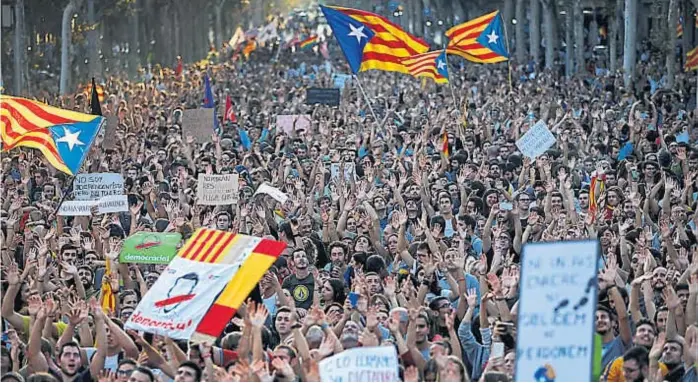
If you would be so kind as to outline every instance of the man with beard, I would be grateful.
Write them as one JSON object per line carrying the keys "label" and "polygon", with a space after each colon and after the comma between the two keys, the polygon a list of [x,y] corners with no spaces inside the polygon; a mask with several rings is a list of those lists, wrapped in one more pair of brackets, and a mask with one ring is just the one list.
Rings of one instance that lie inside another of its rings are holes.
{"label": "man with beard", "polygon": [[330,254],[330,262],[324,266],[324,270],[330,272],[331,277],[334,278],[343,279],[344,274],[346,270],[346,260],[347,248],[345,244],[339,241],[335,241],[329,245],[328,249]]}
{"label": "man with beard", "polygon": [[50,371],[48,362],[40,349],[42,331],[46,323],[47,318],[51,315],[53,311],[58,309],[52,299],[48,299],[42,306],[38,313],[32,328],[27,347],[27,354],[28,364],[34,373],[41,372],[48,372],[65,382],[87,382],[94,381],[93,377],[99,376],[100,372],[104,369],[105,358],[107,353],[108,345],[106,330],[105,315],[99,303],[94,300],[90,301],[90,308],[95,319],[95,338],[97,349],[89,363],[89,369],[82,368],[86,361],[83,359],[80,345],[73,341],[66,342],[60,346],[57,358],[57,365],[61,371]]}
{"label": "man with beard", "polygon": [[288,276],[283,282],[282,287],[291,292],[291,295],[295,302],[297,308],[309,309],[313,301],[313,295],[315,283],[314,278],[309,269],[310,265],[314,264],[314,245],[307,239],[303,239],[304,247],[295,249],[291,255],[291,257],[294,273]]}
{"label": "man with beard", "polygon": [[[660,369],[663,362],[667,369],[661,369],[663,376],[663,381],[676,382],[687,382],[696,381],[697,375],[695,366],[686,367],[683,362],[685,342],[683,338],[679,336],[671,339],[666,339],[665,341],[664,336],[657,339],[657,343],[653,346],[649,356],[650,360],[650,371],[656,371]],[[691,342],[688,347],[696,347],[695,342]],[[688,361],[694,363],[696,361]],[[695,356],[695,349],[693,353]]]}
{"label": "man with beard", "polygon": [[[596,312],[596,331],[602,338],[602,357],[601,364],[602,370],[617,358],[622,356],[626,350],[631,345],[632,335],[626,305],[618,288],[615,284],[608,288],[607,293],[614,306],[616,314],[615,320],[619,329],[619,335],[615,337],[614,330],[614,314],[610,308],[602,304],[598,305]],[[610,276],[604,280],[600,280],[599,287],[602,289],[609,284]]]}
{"label": "man with beard", "polygon": [[617,358],[610,364],[604,372],[604,381],[611,382],[636,381],[626,375],[628,371],[637,371],[639,363],[631,363],[626,370],[627,356],[629,355],[637,361],[638,351],[634,349],[640,348],[644,349],[646,354],[653,345],[656,335],[656,329],[652,322],[642,318],[636,325],[635,333],[633,337],[633,348],[629,350],[621,357]]}

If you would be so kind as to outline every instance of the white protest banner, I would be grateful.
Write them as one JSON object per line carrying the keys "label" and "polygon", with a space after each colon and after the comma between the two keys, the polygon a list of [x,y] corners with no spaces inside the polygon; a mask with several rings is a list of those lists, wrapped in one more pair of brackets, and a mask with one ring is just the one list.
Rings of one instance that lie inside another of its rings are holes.
{"label": "white protest banner", "polygon": [[124,188],[124,181],[122,176],[117,173],[89,173],[87,174],[77,174],[73,183],[73,191],[75,200],[96,201],[103,197],[115,195],[122,195]]}
{"label": "white protest banner", "polygon": [[595,326],[595,315],[597,296],[597,272],[600,249],[598,240],[536,243],[526,244],[522,253],[517,332],[517,348],[515,372],[515,381],[591,381]]}
{"label": "white protest banner", "polygon": [[110,196],[104,197],[96,201],[64,201],[61,205],[58,211],[58,215],[63,216],[91,216],[91,210],[93,206],[97,206],[99,214],[113,213],[118,212],[124,212],[129,210],[128,203],[128,197],[125,195],[114,195]]}
{"label": "white protest banner", "polygon": [[534,159],[542,154],[556,143],[556,139],[542,120],[540,120],[525,133],[516,143],[517,148],[527,157]]}
{"label": "white protest banner", "polygon": [[189,339],[216,298],[226,285],[234,276],[236,269],[235,265],[225,264],[196,262],[182,257],[175,257],[148,291],[123,327],[127,329],[148,332],[176,339]]}
{"label": "white protest banner", "polygon": [[277,201],[283,204],[287,201],[288,197],[285,193],[278,189],[265,183],[260,185],[254,195],[262,194],[266,194],[270,196]]}
{"label": "white protest banner", "polygon": [[214,175],[200,174],[198,178],[197,196],[198,200],[197,204],[202,205],[225,205],[234,203],[238,200],[239,186],[239,174]]}
{"label": "white protest banner", "polygon": [[190,109],[184,110],[182,117],[182,128],[183,136],[190,135],[194,137],[198,143],[203,143],[211,139],[211,136],[214,132],[214,112],[212,108],[200,108],[198,109]]}
{"label": "white protest banner", "polygon": [[382,347],[363,347],[350,349],[328,358],[322,360],[319,364],[319,369],[320,377],[322,382],[400,382],[398,359],[396,349],[390,346],[384,346]]}
{"label": "white protest banner", "polygon": [[294,129],[294,121],[295,123],[295,130],[308,130],[310,127],[311,118],[310,115],[276,115],[276,126],[277,130],[280,130],[289,135]]}

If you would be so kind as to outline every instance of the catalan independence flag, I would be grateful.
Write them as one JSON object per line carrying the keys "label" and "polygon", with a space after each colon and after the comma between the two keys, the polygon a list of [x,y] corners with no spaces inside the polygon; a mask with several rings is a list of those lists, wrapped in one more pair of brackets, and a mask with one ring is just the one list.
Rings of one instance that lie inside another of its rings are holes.
{"label": "catalan independence flag", "polygon": [[684,65],[684,70],[686,71],[690,71],[698,69],[698,46],[687,53],[687,56],[686,61]]}
{"label": "catalan independence flag", "polygon": [[440,51],[434,51],[408,57],[409,58],[402,59],[402,63],[407,66],[410,74],[415,77],[425,77],[432,78],[437,83],[448,83],[448,68],[445,49]]}
{"label": "catalan independence flag", "polygon": [[372,70],[394,71],[407,74],[409,71],[401,59],[428,51],[429,47],[425,42],[409,34],[383,17],[376,14],[356,9],[337,7],[321,6],[322,11],[338,42],[354,74],[361,71]]}
{"label": "catalan independence flag", "polygon": [[676,33],[677,38],[681,38],[683,35],[683,17],[680,16],[678,22],[677,20]]}
{"label": "catalan independence flag", "polygon": [[306,49],[311,48],[316,45],[318,41],[318,37],[316,36],[312,36],[308,38],[302,41],[301,41],[299,45],[301,49]]}
{"label": "catalan independence flag", "polygon": [[207,229],[199,229],[179,251],[178,256],[193,261],[208,263],[238,265],[238,269],[233,278],[225,287],[198,325],[192,339],[203,341],[213,341],[220,335],[225,327],[252,290],[268,269],[277,259],[286,247],[285,243],[251,236]]}
{"label": "catalan independence flag", "polygon": [[454,54],[462,57],[469,61],[479,63],[495,63],[509,60],[509,55],[504,30],[503,21],[498,10],[491,13],[466,22],[451,28],[445,34],[450,40],[447,46],[447,53]]}
{"label": "catalan independence flag", "polygon": [[12,96],[0,95],[0,135],[2,139],[2,151],[8,151],[16,147],[24,146],[40,150],[49,162],[58,170],[71,175],[77,174],[92,145],[104,120],[103,117],[75,112],[56,108],[39,102]]}

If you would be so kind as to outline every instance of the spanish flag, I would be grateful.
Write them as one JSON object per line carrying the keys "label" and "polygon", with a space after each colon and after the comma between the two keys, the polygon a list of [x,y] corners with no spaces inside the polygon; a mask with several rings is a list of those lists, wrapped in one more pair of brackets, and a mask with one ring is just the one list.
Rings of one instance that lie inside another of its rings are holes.
{"label": "spanish flag", "polygon": [[226,286],[198,324],[192,340],[213,342],[222,332],[225,327],[252,290],[268,269],[277,259],[286,247],[285,243],[272,240],[208,229],[199,229],[178,253],[179,257],[193,261],[218,264],[238,264],[239,268],[232,279]]}
{"label": "spanish flag", "polygon": [[506,37],[504,31],[503,21],[498,10],[491,13],[466,22],[451,28],[445,34],[450,40],[447,46],[447,53],[454,54],[462,57],[469,61],[479,63],[496,63],[508,60],[509,54],[506,42]]}
{"label": "spanish flag", "polygon": [[400,61],[404,58],[426,52],[429,48],[428,44],[406,32],[380,15],[356,9],[337,7],[321,6],[322,11],[354,74],[368,70],[379,70],[409,73],[407,66]]}
{"label": "spanish flag", "polygon": [[306,49],[314,47],[317,43],[318,41],[318,37],[316,36],[312,36],[300,42],[299,47],[300,45],[300,49]]}
{"label": "spanish flag", "polygon": [[688,72],[694,70],[698,69],[698,46],[687,53],[687,56],[686,61],[684,66],[684,70]]}

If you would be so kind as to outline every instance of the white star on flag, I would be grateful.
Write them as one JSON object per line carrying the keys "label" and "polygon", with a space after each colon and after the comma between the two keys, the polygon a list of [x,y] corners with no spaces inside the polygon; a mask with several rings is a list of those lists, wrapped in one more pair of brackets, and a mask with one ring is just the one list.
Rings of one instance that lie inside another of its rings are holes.
{"label": "white star on flag", "polygon": [[366,37],[368,36],[363,33],[364,26],[358,27],[360,28],[356,28],[351,24],[348,25],[351,30],[351,32],[347,35],[349,36],[353,36],[357,38],[357,42],[361,44],[361,39],[362,37]]}
{"label": "white star on flag", "polygon": [[86,145],[79,140],[80,132],[71,133],[69,129],[65,127],[63,127],[64,132],[64,136],[56,140],[57,144],[58,143],[62,142],[68,145],[70,151],[73,151],[74,146],[79,145]]}
{"label": "white star on flag", "polygon": [[496,44],[499,37],[495,32],[493,29],[491,32],[491,34],[487,35],[489,44]]}
{"label": "white star on flag", "polygon": [[439,70],[440,70],[446,67],[446,63],[445,62],[441,60],[437,60],[437,66]]}

